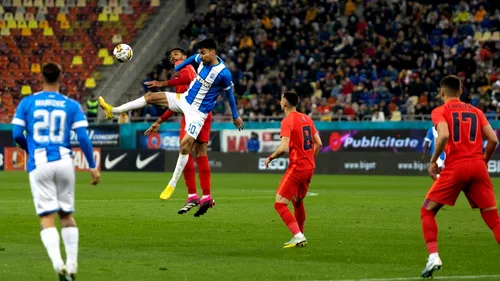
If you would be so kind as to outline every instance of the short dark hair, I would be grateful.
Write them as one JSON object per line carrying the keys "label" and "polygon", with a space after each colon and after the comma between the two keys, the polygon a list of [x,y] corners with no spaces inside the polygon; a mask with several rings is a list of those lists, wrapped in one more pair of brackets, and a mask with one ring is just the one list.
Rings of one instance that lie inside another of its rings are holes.
{"label": "short dark hair", "polygon": [[461,81],[459,77],[454,75],[448,75],[441,80],[440,85],[441,88],[446,88],[450,92],[455,95],[457,95],[460,93],[461,85]]}
{"label": "short dark hair", "polygon": [[45,82],[51,84],[58,82],[61,73],[61,69],[59,65],[53,62],[49,62],[45,64],[44,64],[42,68],[42,72],[43,76]]}
{"label": "short dark hair", "polygon": [[182,55],[186,55],[186,53],[184,49],[177,47],[175,48],[174,48],[169,52],[171,53],[175,51],[179,51]]}
{"label": "short dark hair", "polygon": [[215,40],[211,38],[206,38],[198,43],[197,46],[198,49],[206,48],[207,49],[212,49],[217,51],[217,44]]}
{"label": "short dark hair", "polygon": [[298,103],[299,99],[298,95],[294,92],[292,91],[288,91],[284,93],[283,96],[288,102],[291,106],[296,107]]}

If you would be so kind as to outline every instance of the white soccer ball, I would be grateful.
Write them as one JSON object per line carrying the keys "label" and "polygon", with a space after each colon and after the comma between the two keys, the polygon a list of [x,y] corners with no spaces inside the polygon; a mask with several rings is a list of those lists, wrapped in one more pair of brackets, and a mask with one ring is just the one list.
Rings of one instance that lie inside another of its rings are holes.
{"label": "white soccer ball", "polygon": [[132,59],[133,55],[133,51],[131,47],[129,45],[125,44],[120,44],[116,46],[113,51],[113,54],[115,58],[119,63],[123,63],[128,61]]}

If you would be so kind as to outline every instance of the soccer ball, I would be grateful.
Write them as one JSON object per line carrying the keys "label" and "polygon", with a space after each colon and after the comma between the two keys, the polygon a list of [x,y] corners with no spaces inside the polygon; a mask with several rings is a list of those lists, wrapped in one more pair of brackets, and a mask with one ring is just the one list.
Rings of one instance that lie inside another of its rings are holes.
{"label": "soccer ball", "polygon": [[133,51],[131,47],[129,45],[125,44],[119,44],[114,48],[113,53],[114,56],[117,61],[117,62],[122,63],[126,62],[132,59],[133,55]]}

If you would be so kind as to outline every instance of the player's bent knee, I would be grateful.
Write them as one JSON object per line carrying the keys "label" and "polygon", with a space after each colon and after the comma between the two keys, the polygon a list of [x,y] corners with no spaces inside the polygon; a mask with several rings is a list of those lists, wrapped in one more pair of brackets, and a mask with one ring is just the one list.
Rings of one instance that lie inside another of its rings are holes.
{"label": "player's bent knee", "polygon": [[208,144],[204,143],[195,142],[194,144],[194,148],[196,157],[202,157],[207,156],[207,145]]}
{"label": "player's bent knee", "polygon": [[441,208],[443,205],[439,203],[432,201],[428,199],[426,199],[422,207],[424,209],[430,211],[438,212]]}

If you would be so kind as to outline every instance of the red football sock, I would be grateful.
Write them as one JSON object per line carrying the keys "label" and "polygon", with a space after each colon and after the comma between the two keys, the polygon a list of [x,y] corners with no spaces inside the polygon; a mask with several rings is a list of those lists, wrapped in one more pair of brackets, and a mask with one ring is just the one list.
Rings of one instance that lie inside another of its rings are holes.
{"label": "red football sock", "polygon": [[211,171],[208,156],[200,156],[202,157],[197,157],[196,160],[198,166],[199,178],[202,191],[204,196],[206,195],[210,195],[211,190],[210,189],[210,185]]}
{"label": "red football sock", "polygon": [[493,231],[494,235],[495,238],[498,244],[500,244],[500,220],[498,212],[499,211],[495,209],[495,210],[482,211],[481,214],[483,218],[483,219],[491,230]]}
{"label": "red football sock", "polygon": [[294,209],[295,217],[297,221],[299,228],[302,233],[304,233],[304,225],[306,217],[305,209],[304,207],[304,203],[301,199],[301,201],[297,202],[294,203]]}
{"label": "red football sock", "polygon": [[438,252],[438,243],[437,245],[438,229],[437,224],[435,218],[436,212],[428,210],[422,207],[421,210],[421,216],[423,232],[424,237],[429,254],[436,253]]}
{"label": "red football sock", "polygon": [[189,156],[188,161],[183,171],[183,174],[186,185],[188,190],[188,194],[196,194],[197,192],[196,183],[195,170],[195,166],[192,155],[190,153]]}
{"label": "red football sock", "polygon": [[297,221],[288,208],[287,204],[275,202],[274,206],[276,210],[282,219],[285,224],[289,229],[292,233],[294,235],[295,235],[301,232],[299,227]]}

